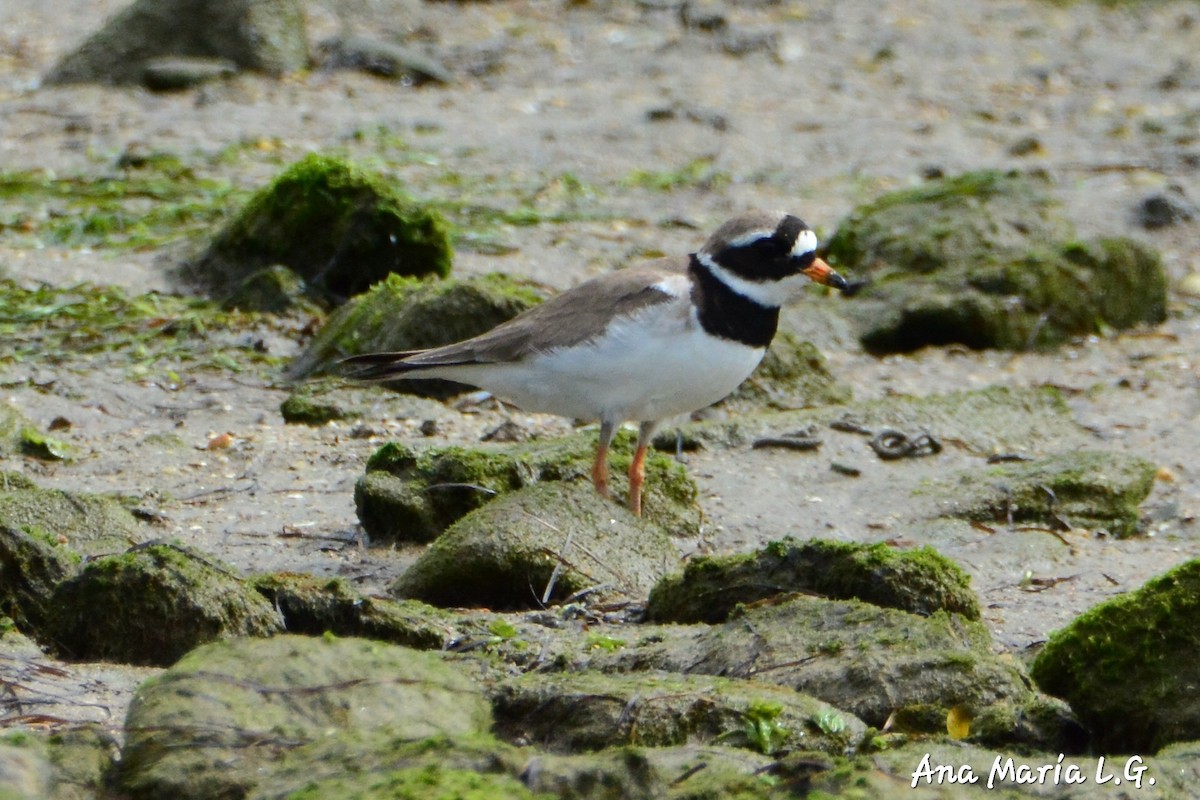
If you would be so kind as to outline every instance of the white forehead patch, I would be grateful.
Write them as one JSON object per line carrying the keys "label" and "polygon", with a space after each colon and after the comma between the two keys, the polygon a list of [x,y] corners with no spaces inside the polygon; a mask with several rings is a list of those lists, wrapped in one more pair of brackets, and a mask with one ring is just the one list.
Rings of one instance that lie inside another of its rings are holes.
{"label": "white forehead patch", "polygon": [[792,257],[798,257],[817,250],[817,237],[813,231],[807,229],[800,232],[791,251]]}

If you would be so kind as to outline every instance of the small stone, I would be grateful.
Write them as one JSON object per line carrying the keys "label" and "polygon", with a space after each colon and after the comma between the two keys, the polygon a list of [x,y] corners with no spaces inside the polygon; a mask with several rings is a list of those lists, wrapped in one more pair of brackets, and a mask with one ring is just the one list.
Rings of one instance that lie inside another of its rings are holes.
{"label": "small stone", "polygon": [[1196,209],[1179,194],[1175,193],[1157,193],[1144,198],[1137,209],[1137,220],[1144,228],[1152,230],[1170,226],[1195,219]]}
{"label": "small stone", "polygon": [[145,86],[153,91],[167,92],[185,90],[215,80],[230,77],[238,71],[237,65],[228,59],[195,57],[165,57],[147,60],[144,67],[142,81]]}

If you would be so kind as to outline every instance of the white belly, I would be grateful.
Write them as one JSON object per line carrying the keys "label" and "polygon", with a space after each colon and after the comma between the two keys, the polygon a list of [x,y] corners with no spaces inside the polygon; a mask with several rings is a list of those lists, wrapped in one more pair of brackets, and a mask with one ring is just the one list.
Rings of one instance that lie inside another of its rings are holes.
{"label": "white belly", "polygon": [[461,366],[447,369],[422,371],[419,377],[445,377],[476,385],[528,411],[543,412],[587,420],[635,421],[656,420],[700,409],[725,397],[747,378],[763,357],[765,350],[707,335],[693,317],[686,320],[658,305],[622,323],[611,325],[603,336],[586,345],[551,351],[519,363]]}

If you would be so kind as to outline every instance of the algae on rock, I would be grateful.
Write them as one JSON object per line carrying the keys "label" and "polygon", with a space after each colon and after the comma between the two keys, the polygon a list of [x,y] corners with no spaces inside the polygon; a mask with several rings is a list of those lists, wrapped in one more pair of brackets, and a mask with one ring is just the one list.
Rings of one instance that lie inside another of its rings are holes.
{"label": "algae on rock", "polygon": [[[395,442],[384,445],[369,459],[364,476],[356,483],[355,500],[360,522],[374,541],[431,541],[466,514],[492,501],[499,495],[545,481],[579,482],[589,476],[595,449],[595,433],[584,432],[552,440],[500,445],[486,444],[471,448],[452,446],[419,449]],[[645,463],[646,477],[642,510],[646,517],[675,535],[695,535],[699,531],[700,511],[696,503],[697,488],[682,466],[661,453],[649,453]],[[627,492],[626,472],[631,461],[633,437],[626,431],[619,432],[610,451],[611,489],[615,498]]]}
{"label": "algae on rock", "polygon": [[668,534],[650,521],[633,516],[626,508],[598,495],[590,485],[553,481],[536,484],[504,495],[457,520],[390,588],[397,596],[418,599],[441,606],[485,606],[491,608],[530,608],[589,589],[595,596],[644,597],[657,580],[674,568],[679,556]]}
{"label": "algae on rock", "polygon": [[[491,723],[489,706],[478,687],[462,671],[432,654],[374,641],[282,635],[266,639],[245,638],[206,645],[190,653],[160,676],[141,685],[131,705],[125,725],[128,735],[118,774],[118,787],[138,798],[172,797],[178,800],[209,800],[214,797],[258,797],[276,779],[275,770],[286,771],[298,758],[304,776],[296,791],[316,779],[345,775],[348,765],[365,771],[367,759],[399,758],[398,749],[437,752],[430,737],[484,736]],[[310,747],[325,757],[302,759]],[[495,761],[493,745],[482,757]],[[363,739],[372,745],[364,752]]]}
{"label": "algae on rock", "polygon": [[1031,664],[1031,675],[1044,692],[1066,699],[1095,737],[1097,746],[1108,751],[1152,752],[1168,744],[1195,739],[1200,722],[1200,657],[1200,560],[1190,560],[1153,579],[1136,590],[1095,606],[1052,635]]}
{"label": "algae on rock", "polygon": [[417,649],[442,649],[451,639],[454,631],[451,618],[441,610],[414,600],[400,601],[377,597],[365,597],[352,590],[343,578],[324,578],[298,573],[270,573],[252,577],[249,584],[265,597],[282,614],[286,630],[290,633],[318,635],[328,632],[338,636],[356,636],[399,644]]}
{"label": "algae on rock", "polygon": [[302,70],[307,66],[308,44],[301,4],[295,0],[137,0],[117,14],[75,50],[60,59],[45,79],[47,84],[91,82],[121,84],[142,82],[148,62],[162,56],[218,57],[228,59],[243,68],[278,74]]}
{"label": "algae on rock", "polygon": [[867,730],[864,722],[821,701],[778,685],[717,677],[643,673],[617,674],[534,672],[506,681],[495,688],[492,701],[498,735],[509,740],[528,742],[553,752],[581,752],[628,745],[661,747],[670,745],[711,743],[739,747],[771,755],[781,749],[818,751],[838,755],[856,750]]}
{"label": "algae on rock", "polygon": [[322,297],[345,298],[359,293],[391,274],[446,277],[451,269],[452,252],[446,222],[437,211],[409,198],[378,176],[336,158],[312,154],[290,166],[269,186],[255,194],[237,216],[220,231],[204,253],[181,268],[184,277],[218,295],[228,295],[253,273],[280,264],[302,278],[309,289]]}
{"label": "algae on rock", "polygon": [[1113,451],[1074,450],[1027,462],[993,465],[938,482],[922,491],[935,497],[945,515],[986,523],[1005,521],[1101,529],[1120,538],[1136,534],[1139,526],[1139,505],[1151,493],[1156,473],[1155,465],[1143,459]]}
{"label": "algae on rock", "polygon": [[[462,279],[420,280],[392,274],[340,307],[320,329],[304,351],[289,366],[287,375],[297,379],[328,371],[342,358],[360,353],[416,350],[447,344],[483,333],[541,302],[543,295],[536,285],[498,273]],[[395,381],[391,387],[404,391],[430,391],[438,395],[464,391],[464,386],[444,381]]]}
{"label": "algae on rock", "polygon": [[908,352],[924,346],[958,343],[974,348],[1025,349],[1059,344],[1071,336],[1165,320],[1167,279],[1157,253],[1132,239],[1112,238],[1081,244],[1040,181],[1020,174],[980,171],[933,181],[926,185],[889,194],[856,210],[842,223],[827,245],[830,257],[853,276],[870,278],[870,284],[845,310],[857,321],[863,346],[875,353]]}
{"label": "algae on rock", "polygon": [[78,574],[58,584],[52,596],[46,629],[55,646],[71,658],[120,661],[125,663],[167,666],[198,645],[220,639],[239,636],[267,636],[284,630],[281,617],[271,605],[228,568],[174,544],[151,544],[117,555],[100,557],[86,564]]}
{"label": "algae on rock", "polygon": [[802,543],[789,538],[768,544],[764,549],[748,554],[725,556],[701,556],[688,561],[683,573],[662,579],[651,593],[647,608],[648,619],[663,622],[723,622],[739,604],[749,604],[780,595],[796,592],[814,593],[834,599],[855,599],[926,616],[940,609],[975,620],[980,618],[979,600],[969,586],[969,577],[955,564],[928,547],[900,551],[885,544],[867,545],[813,539]]}

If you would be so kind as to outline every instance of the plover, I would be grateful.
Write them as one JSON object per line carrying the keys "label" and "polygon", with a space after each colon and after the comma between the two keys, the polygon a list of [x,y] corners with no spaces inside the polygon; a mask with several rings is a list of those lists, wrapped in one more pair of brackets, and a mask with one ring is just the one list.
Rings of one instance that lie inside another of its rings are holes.
{"label": "plover", "polygon": [[719,227],[696,253],[680,258],[665,258],[589,280],[472,339],[428,350],[357,355],[344,360],[350,379],[382,381],[417,378],[440,378],[477,386],[525,410],[600,422],[599,438],[591,480],[599,494],[608,495],[607,453],[618,426],[625,421],[639,422],[637,445],[629,473],[631,510],[640,516],[645,454],[660,420],[706,407],[730,394],[756,368],[776,332],[780,308],[809,280],[846,291],[848,283],[816,255],[817,236],[800,218],[782,213],[752,213],[734,218]]}

